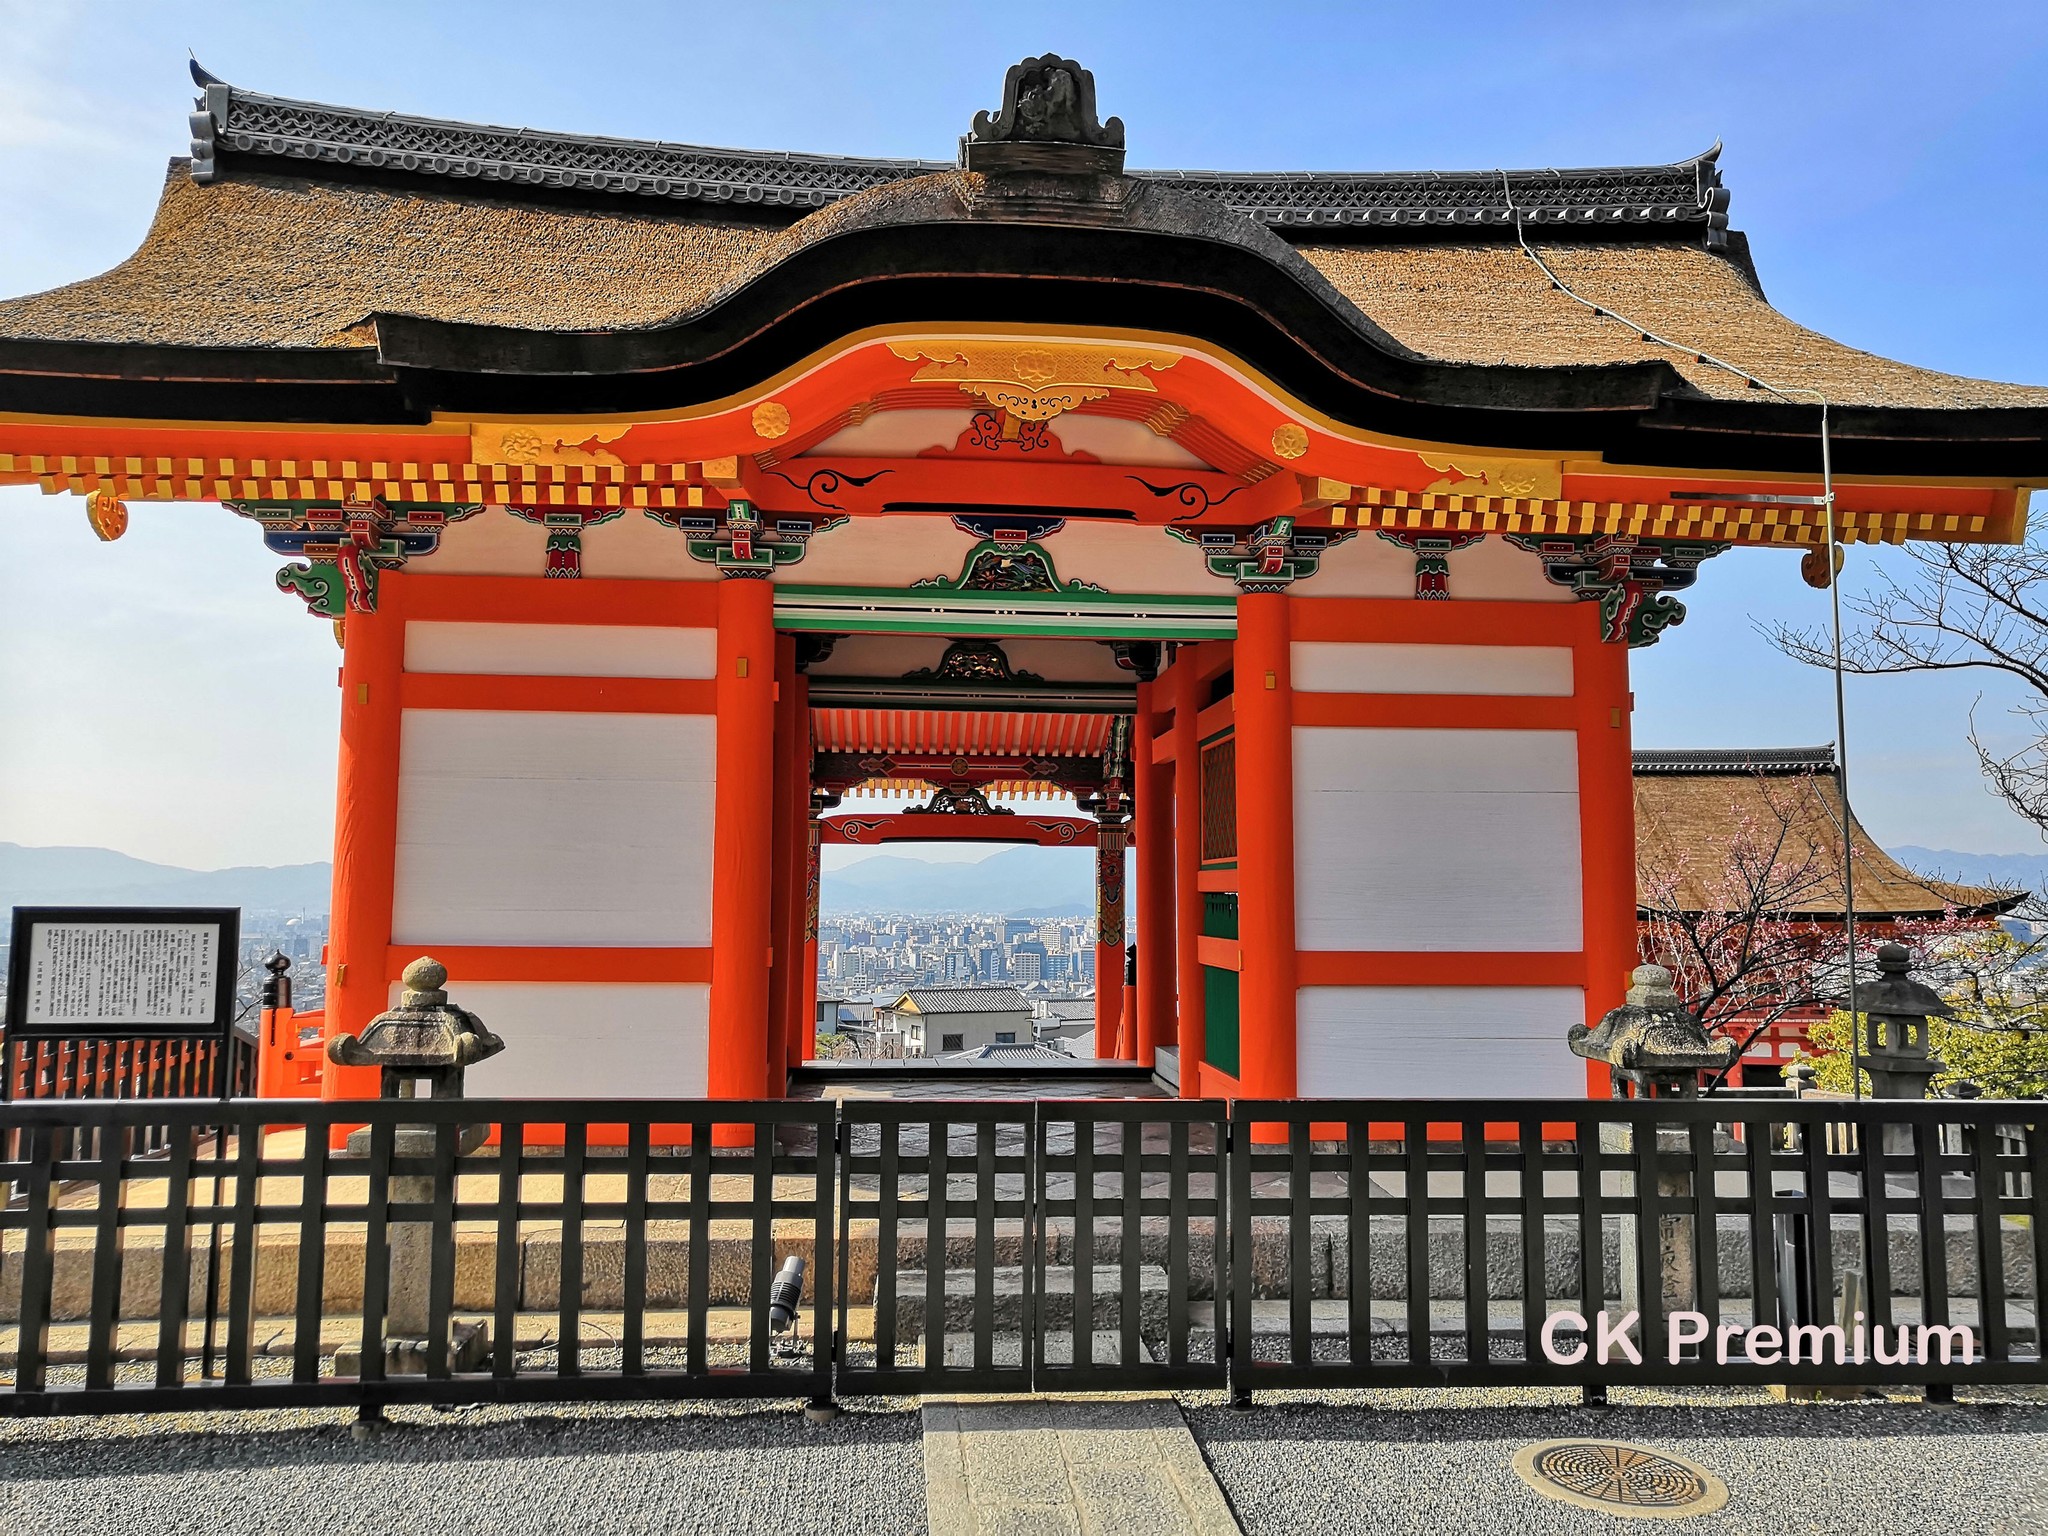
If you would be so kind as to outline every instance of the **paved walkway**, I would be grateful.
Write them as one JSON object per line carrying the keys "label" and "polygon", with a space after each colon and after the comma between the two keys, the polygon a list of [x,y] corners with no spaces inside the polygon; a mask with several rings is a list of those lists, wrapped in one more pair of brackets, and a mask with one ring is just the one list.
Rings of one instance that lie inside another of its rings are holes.
{"label": "paved walkway", "polygon": [[809,1425],[793,1402],[584,1405],[394,1410],[392,1429],[367,1443],[351,1440],[346,1409],[0,1421],[0,1532],[14,1533],[412,1533],[560,1536],[570,1531],[979,1536],[1236,1532],[1252,1536],[1366,1536],[1381,1533],[1638,1536],[1659,1526],[1542,1499],[1512,1472],[1514,1452],[1531,1442],[1583,1436],[1627,1442],[1689,1458],[1727,1483],[1727,1507],[1674,1524],[1703,1533],[2048,1536],[2048,1391],[1985,1392],[1951,1410],[1905,1401],[1778,1405],[1759,1393],[1617,1391],[1614,1408],[1584,1411],[1568,1391],[1274,1393],[1251,1412],[1232,1412],[1217,1394],[949,1400],[857,1400],[833,1423]]}
{"label": "paved walkway", "polygon": [[277,1536],[559,1536],[576,1532],[801,1536],[919,1536],[925,1529],[920,1420],[911,1405],[866,1403],[823,1425],[809,1425],[795,1405],[696,1403],[471,1408],[444,1414],[416,1408],[394,1409],[388,1431],[366,1443],[351,1439],[347,1410],[271,1411],[0,1422],[0,1531],[8,1536]]}
{"label": "paved walkway", "polygon": [[[1234,1412],[1217,1400],[1188,1400],[1185,1416],[1248,1536],[1409,1536],[1594,1533],[1633,1536],[1664,1526],[1700,1534],[1942,1536],[2048,1536],[2048,1392],[1990,1390],[1955,1408],[1931,1408],[1913,1400],[1780,1404],[1760,1392],[1665,1392],[1619,1388],[1609,1409],[1583,1409],[1574,1390],[1488,1389],[1263,1396],[1252,1412]],[[1515,1452],[1526,1444],[1578,1437],[1622,1442],[1687,1458],[1725,1482],[1729,1501],[1718,1511],[1676,1520],[1628,1519],[1545,1499],[1511,1469]]]}
{"label": "paved walkway", "polygon": [[926,1504],[930,1536],[1237,1536],[1239,1528],[1174,1399],[1163,1395],[1079,1395],[925,1399],[923,1414]]}

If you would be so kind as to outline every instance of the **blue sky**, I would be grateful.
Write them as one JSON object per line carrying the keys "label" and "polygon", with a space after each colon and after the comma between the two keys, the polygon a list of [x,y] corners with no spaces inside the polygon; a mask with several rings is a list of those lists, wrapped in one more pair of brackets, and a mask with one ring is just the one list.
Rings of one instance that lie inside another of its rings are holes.
{"label": "blue sky", "polygon": [[[145,4],[0,1],[0,293],[30,292],[106,269],[135,247],[171,156],[184,150],[188,46],[216,75],[267,92],[490,122],[758,147],[943,158],[1016,58],[1055,48],[1093,68],[1103,109],[1126,120],[1133,164],[1214,168],[1446,168],[1674,161],[1725,139],[1724,171],[1772,301],[1800,321],[1859,347],[1954,372],[2048,383],[2048,289],[2041,258],[2048,190],[2047,6],[2028,4],[1317,5],[1178,3],[1041,8],[776,4]],[[97,545],[75,500],[0,489],[0,841],[97,844],[191,866],[290,862],[327,856],[332,820],[336,653],[326,630],[275,589],[255,529],[213,508],[137,506],[127,539]],[[1780,658],[1754,633],[1757,620],[1825,615],[1788,556],[1737,550],[1706,566],[1684,626],[1636,657],[1637,741],[1651,745],[1807,744],[1834,734],[1828,680]],[[2041,840],[1982,791],[1964,738],[1973,699],[1993,725],[2012,697],[1988,676],[1852,682],[1849,701],[1859,812],[1883,842],[2030,852]]]}

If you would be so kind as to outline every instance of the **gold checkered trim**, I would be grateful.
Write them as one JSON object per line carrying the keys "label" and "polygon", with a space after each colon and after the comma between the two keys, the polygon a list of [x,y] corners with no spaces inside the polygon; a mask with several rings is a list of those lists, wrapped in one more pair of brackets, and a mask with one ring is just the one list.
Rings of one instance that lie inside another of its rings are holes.
{"label": "gold checkered trim", "polygon": [[665,463],[630,466],[487,465],[375,460],[65,456],[0,453],[0,476],[31,475],[45,493],[88,493],[105,488],[125,499],[172,501],[232,500],[479,503],[547,507],[694,507],[704,505],[710,470],[729,470],[730,461]]}
{"label": "gold checkered trim", "polygon": [[[1822,508],[1759,505],[1556,501],[1381,490],[1355,486],[1349,503],[1330,508],[1332,526],[1390,530],[1541,534],[1628,534],[1647,538],[1759,545],[1824,543],[1825,531]],[[1841,542],[1901,543],[1910,538],[1994,542],[2007,536],[1986,514],[1837,511],[1837,534]]]}

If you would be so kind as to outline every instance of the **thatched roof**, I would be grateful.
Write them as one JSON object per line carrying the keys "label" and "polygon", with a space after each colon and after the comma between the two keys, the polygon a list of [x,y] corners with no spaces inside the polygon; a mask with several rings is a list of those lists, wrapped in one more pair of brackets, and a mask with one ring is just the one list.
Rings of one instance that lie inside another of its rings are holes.
{"label": "thatched roof", "polygon": [[[1827,394],[1840,473],[2030,477],[2048,470],[2048,388],[1966,379],[1878,357],[1798,327],[1763,297],[1712,152],[1673,164],[1535,172],[1371,173],[1003,170],[532,133],[273,98],[232,88],[205,75],[190,157],[175,161],[141,248],[108,273],[0,304],[0,412],[171,420],[423,421],[437,411],[655,412],[724,397],[867,327],[930,319],[1118,327],[1189,335],[1244,358],[1326,415],[1425,440],[1575,448],[1627,464],[1808,472],[1818,417],[1802,390]],[[1697,358],[1720,355],[1788,392],[1757,388]]]}
{"label": "thatched roof", "polygon": [[[520,201],[446,182],[409,186],[267,174],[200,184],[174,160],[151,229],[134,255],[102,276],[0,304],[0,339],[198,347],[375,348],[379,315],[540,331],[617,331],[671,326],[697,315],[792,254],[904,200],[901,183],[835,203],[784,228],[694,206],[679,210],[622,199],[607,207]],[[1732,400],[1757,399],[1736,377],[1655,344],[1561,294],[1513,244],[1410,242],[1383,245],[1298,243],[1298,252],[1368,324],[1422,357],[1453,363],[1554,367],[1661,361],[1674,365],[1697,392]],[[1770,306],[1742,262],[1687,242],[1544,244],[1544,260],[1595,301],[1796,387],[1823,389],[1836,404],[1946,409],[2048,405],[2048,388],[1972,380],[1911,366],[1845,346],[1799,326]]]}
{"label": "thatched roof", "polygon": [[[1545,263],[1583,297],[1642,326],[1732,361],[1781,387],[1820,390],[1835,404],[1954,409],[2048,404],[2048,387],[1988,382],[1917,367],[1848,346],[1799,325],[1770,305],[1746,263],[1690,245],[1669,243],[1553,245],[1540,246]],[[1540,366],[1657,361],[1673,364],[1695,390],[1713,397],[1756,400],[1757,392],[1726,371],[1644,338],[1630,326],[1596,314],[1554,287],[1517,247],[1494,244],[1302,247],[1302,252],[1351,301],[1402,342],[1442,361]]]}

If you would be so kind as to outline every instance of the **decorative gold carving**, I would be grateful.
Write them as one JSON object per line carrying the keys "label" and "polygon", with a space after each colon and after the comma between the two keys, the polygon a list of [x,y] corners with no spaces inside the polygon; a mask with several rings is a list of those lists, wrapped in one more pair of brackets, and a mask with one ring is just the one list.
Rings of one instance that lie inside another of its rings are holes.
{"label": "decorative gold carving", "polygon": [[707,484],[722,488],[737,488],[741,483],[738,457],[736,456],[702,460],[702,476]]}
{"label": "decorative gold carving", "polygon": [[913,382],[949,381],[1022,421],[1044,421],[1117,390],[1156,393],[1156,385],[1144,370],[1162,371],[1178,363],[1176,354],[1136,346],[1050,342],[960,341],[890,342],[891,352],[907,361],[925,360],[912,377]]}
{"label": "decorative gold carving", "polygon": [[1298,423],[1286,422],[1275,428],[1271,438],[1272,451],[1279,457],[1288,460],[1298,459],[1306,454],[1309,444],[1309,438],[1306,429]]}
{"label": "decorative gold carving", "polygon": [[86,499],[86,511],[89,524],[100,541],[110,542],[120,538],[127,530],[129,523],[128,509],[112,490],[101,488],[90,493]]}
{"label": "decorative gold carving", "polygon": [[1554,460],[1531,460],[1460,454],[1424,454],[1419,455],[1424,465],[1446,476],[1424,488],[1429,493],[1491,496],[1520,499],[1555,500],[1562,497],[1561,462]]}
{"label": "decorative gold carving", "polygon": [[791,415],[787,407],[780,402],[770,400],[756,405],[751,414],[751,424],[756,435],[764,439],[777,439],[787,434],[791,426]]}
{"label": "decorative gold carving", "polygon": [[479,423],[472,425],[472,460],[480,464],[575,466],[619,466],[623,460],[604,446],[622,438],[630,429],[630,424],[526,423],[509,424]]}

